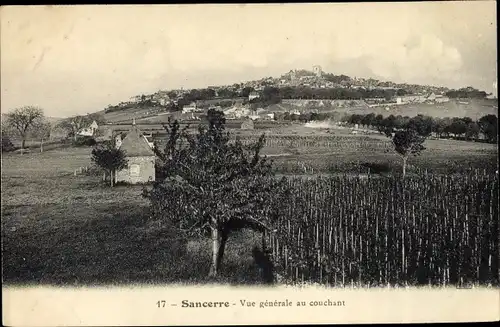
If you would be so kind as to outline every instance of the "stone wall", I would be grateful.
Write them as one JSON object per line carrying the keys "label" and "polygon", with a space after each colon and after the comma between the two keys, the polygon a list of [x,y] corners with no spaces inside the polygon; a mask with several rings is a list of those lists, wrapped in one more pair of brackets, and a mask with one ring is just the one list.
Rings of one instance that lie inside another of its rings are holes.
{"label": "stone wall", "polygon": [[116,182],[125,182],[133,184],[140,183],[146,183],[155,180],[155,156],[149,156],[147,157],[128,157],[128,167],[116,173]]}

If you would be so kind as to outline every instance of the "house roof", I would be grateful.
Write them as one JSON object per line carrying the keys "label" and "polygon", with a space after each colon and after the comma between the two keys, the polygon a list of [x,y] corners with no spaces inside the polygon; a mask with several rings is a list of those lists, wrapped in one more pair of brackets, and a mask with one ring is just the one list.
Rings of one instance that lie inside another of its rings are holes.
{"label": "house roof", "polygon": [[131,130],[127,134],[123,140],[120,149],[125,151],[126,156],[130,157],[133,156],[153,156],[155,155],[153,151],[137,127],[133,126]]}

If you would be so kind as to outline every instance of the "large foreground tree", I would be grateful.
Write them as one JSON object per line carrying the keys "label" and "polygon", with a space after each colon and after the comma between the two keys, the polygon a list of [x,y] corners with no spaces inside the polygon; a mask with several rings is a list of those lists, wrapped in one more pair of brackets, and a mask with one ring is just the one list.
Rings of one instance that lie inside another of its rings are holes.
{"label": "large foreground tree", "polygon": [[164,151],[154,147],[158,157],[157,168],[157,180],[150,191],[145,190],[144,194],[150,201],[154,218],[172,221],[187,235],[210,233],[212,240],[212,261],[209,276],[218,276],[228,238],[233,231],[244,228],[249,228],[263,232],[271,229],[271,224],[275,213],[278,193],[276,189],[284,187],[285,180],[274,178],[270,161],[260,155],[264,142],[264,135],[256,143],[246,146],[238,140],[232,140],[229,133],[225,131],[223,116],[211,112],[208,118],[208,129],[200,124],[197,133],[190,134],[187,128],[181,129],[177,120],[164,126],[168,134]]}

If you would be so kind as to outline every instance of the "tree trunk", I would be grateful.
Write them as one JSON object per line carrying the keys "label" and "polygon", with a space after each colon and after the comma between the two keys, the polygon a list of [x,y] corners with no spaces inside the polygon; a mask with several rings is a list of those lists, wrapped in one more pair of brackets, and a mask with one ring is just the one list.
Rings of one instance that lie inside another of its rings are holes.
{"label": "tree trunk", "polygon": [[407,157],[403,157],[403,178],[405,177],[406,173]]}
{"label": "tree trunk", "polygon": [[43,152],[43,137],[41,140],[40,148],[40,152]]}
{"label": "tree trunk", "polygon": [[267,235],[266,230],[263,230],[262,233],[261,238],[262,236],[261,240],[262,246],[261,244],[262,248],[262,251],[265,252],[267,247],[266,240]]}
{"label": "tree trunk", "polygon": [[217,256],[216,269],[217,272],[220,271],[224,254],[225,250],[225,247],[228,239],[229,233],[229,231],[225,229],[223,229],[220,233],[220,242],[219,251]]}
{"label": "tree trunk", "polygon": [[25,147],[25,143],[26,141],[24,137],[22,138],[21,149],[21,156],[23,153],[23,151]]}
{"label": "tree trunk", "polygon": [[219,229],[216,227],[211,227],[212,241],[212,264],[209,273],[209,277],[216,277],[218,274],[218,267],[219,255],[221,239],[219,233],[220,235]]}
{"label": "tree trunk", "polygon": [[110,170],[110,186],[113,187],[113,172],[114,171]]}

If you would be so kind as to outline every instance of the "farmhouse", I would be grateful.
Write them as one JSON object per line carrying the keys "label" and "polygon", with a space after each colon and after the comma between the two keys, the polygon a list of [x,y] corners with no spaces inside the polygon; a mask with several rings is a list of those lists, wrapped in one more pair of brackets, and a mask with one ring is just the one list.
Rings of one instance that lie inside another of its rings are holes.
{"label": "farmhouse", "polygon": [[117,148],[124,150],[128,163],[128,167],[116,172],[116,182],[126,182],[131,184],[151,182],[155,180],[155,155],[148,141],[135,124],[122,141],[121,137],[117,136],[116,143]]}
{"label": "farmhouse", "polygon": [[183,106],[182,113],[189,113],[196,112],[197,110],[197,106],[196,102],[192,102],[191,104]]}
{"label": "farmhouse", "polygon": [[78,133],[78,135],[83,136],[93,136],[97,130],[98,129],[98,125],[95,120],[94,120],[90,126],[86,128],[81,129]]}

